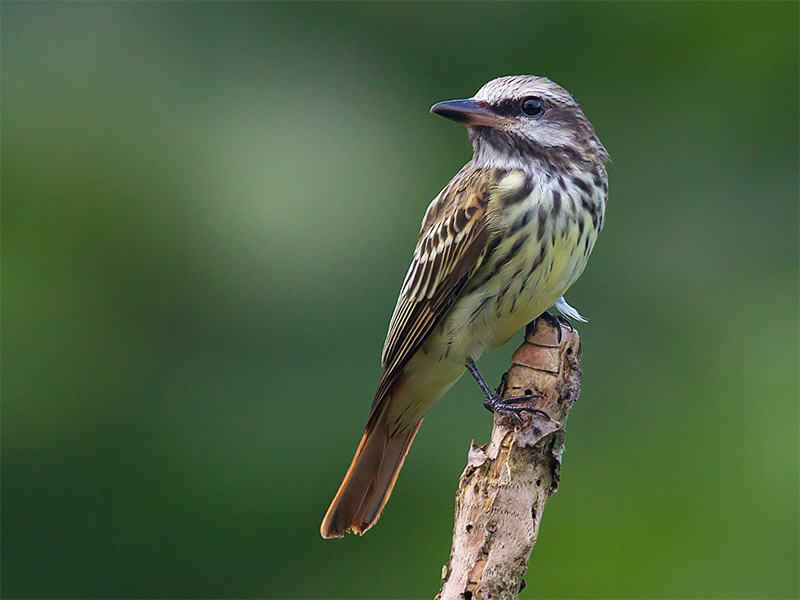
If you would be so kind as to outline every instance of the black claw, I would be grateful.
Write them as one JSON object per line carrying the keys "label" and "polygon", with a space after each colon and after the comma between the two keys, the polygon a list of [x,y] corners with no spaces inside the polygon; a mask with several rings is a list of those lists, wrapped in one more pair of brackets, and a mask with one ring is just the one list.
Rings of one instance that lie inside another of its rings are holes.
{"label": "black claw", "polygon": [[559,322],[567,326],[571,332],[575,331],[575,327],[573,325],[571,321],[567,316],[563,315],[558,315],[557,318]]}
{"label": "black claw", "polygon": [[547,311],[538,317],[547,321],[558,328],[558,342],[561,343],[562,339],[562,332],[561,330],[562,324],[569,327],[570,331],[575,331],[571,321],[566,316],[560,315],[557,316]]}
{"label": "black claw", "polygon": [[530,406],[526,404],[517,404],[519,403],[542,397],[541,394],[536,393],[519,396],[509,397],[505,397],[495,394],[485,399],[484,405],[490,412],[514,418],[518,424],[522,424],[522,420],[520,416],[523,412],[537,413],[550,420],[552,420],[549,414],[544,410]]}
{"label": "black claw", "polygon": [[558,323],[558,321],[557,317],[548,311],[544,311],[538,318],[543,319],[549,322],[554,325]]}

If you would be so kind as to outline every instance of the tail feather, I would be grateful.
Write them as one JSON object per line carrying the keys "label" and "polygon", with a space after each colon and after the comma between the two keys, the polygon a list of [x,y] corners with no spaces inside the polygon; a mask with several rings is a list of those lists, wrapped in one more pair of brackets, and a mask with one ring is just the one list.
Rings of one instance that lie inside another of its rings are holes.
{"label": "tail feather", "polygon": [[362,534],[374,525],[389,498],[411,444],[421,424],[422,418],[411,426],[398,431],[387,422],[388,402],[383,402],[380,411],[370,418],[354,458],[337,493],[322,522],[321,533],[323,538],[340,537],[348,531]]}

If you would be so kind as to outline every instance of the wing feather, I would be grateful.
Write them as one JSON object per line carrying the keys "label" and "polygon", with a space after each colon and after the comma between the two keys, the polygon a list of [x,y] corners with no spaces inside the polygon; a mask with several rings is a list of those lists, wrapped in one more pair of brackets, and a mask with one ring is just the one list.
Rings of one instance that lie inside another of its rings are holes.
{"label": "wing feather", "polygon": [[395,378],[449,310],[470,276],[480,263],[489,235],[486,218],[486,209],[492,189],[502,170],[477,168],[467,165],[450,183],[431,204],[425,216],[416,248],[391,320],[382,356],[383,373],[373,406],[373,411]]}

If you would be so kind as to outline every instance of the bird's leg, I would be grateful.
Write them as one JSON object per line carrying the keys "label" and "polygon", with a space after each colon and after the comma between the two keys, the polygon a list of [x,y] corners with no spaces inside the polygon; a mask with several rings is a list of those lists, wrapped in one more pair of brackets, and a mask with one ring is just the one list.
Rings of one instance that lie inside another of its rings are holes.
{"label": "bird's leg", "polygon": [[542,395],[536,392],[519,396],[508,397],[504,397],[491,389],[479,371],[472,358],[468,358],[465,364],[466,368],[476,381],[485,395],[484,406],[491,412],[514,418],[520,425],[522,421],[520,414],[524,412],[538,413],[550,420],[552,419],[549,414],[543,410],[523,404],[517,403],[528,401],[532,399],[542,397]]}

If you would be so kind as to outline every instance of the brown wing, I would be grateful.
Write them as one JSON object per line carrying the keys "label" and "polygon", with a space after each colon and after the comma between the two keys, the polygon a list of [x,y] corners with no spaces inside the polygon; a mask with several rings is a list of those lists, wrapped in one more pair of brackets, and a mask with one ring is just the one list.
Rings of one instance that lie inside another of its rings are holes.
{"label": "brown wing", "polygon": [[468,166],[460,171],[429,207],[422,225],[420,236],[391,321],[382,356],[383,373],[373,405],[373,410],[396,376],[425,341],[456,300],[468,279],[480,263],[487,242],[486,209],[491,190],[501,172],[495,169],[482,169]]}

